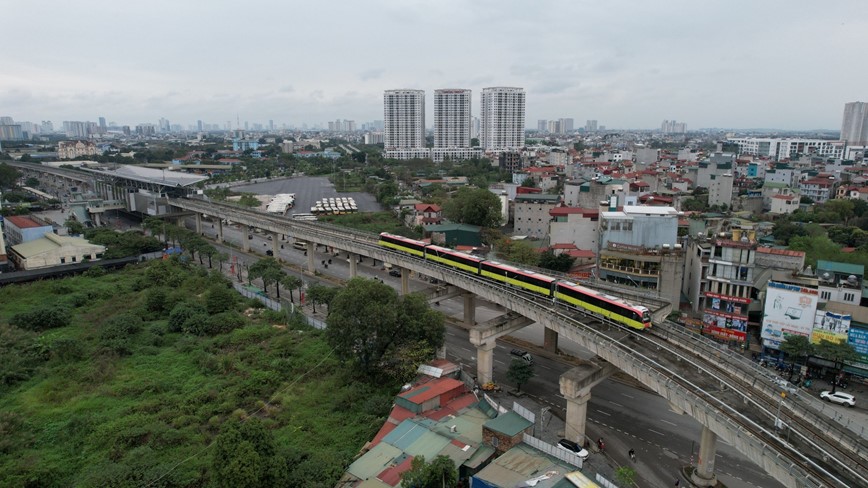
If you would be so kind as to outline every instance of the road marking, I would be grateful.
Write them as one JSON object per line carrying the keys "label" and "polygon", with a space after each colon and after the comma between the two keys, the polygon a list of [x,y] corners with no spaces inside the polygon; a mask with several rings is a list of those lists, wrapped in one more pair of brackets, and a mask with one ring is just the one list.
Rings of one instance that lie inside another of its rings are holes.
{"label": "road marking", "polygon": [[597,409],[596,411],[599,413],[603,414],[607,416],[611,416],[611,414]]}
{"label": "road marking", "polygon": [[675,423],[662,419],[660,419],[660,421],[671,425],[676,427],[679,426]]}
{"label": "road marking", "polygon": [[620,404],[613,401],[608,401],[612,404],[618,407],[622,407],[624,406]]}
{"label": "road marking", "polygon": [[633,399],[636,397],[623,393],[621,393],[621,395],[627,397],[631,399]]}
{"label": "road marking", "polygon": [[504,362],[499,360],[495,360],[494,362],[505,366],[507,364],[505,363]]}
{"label": "road marking", "polygon": [[665,434],[654,430],[652,429],[647,429],[650,431],[662,436],[665,436]]}

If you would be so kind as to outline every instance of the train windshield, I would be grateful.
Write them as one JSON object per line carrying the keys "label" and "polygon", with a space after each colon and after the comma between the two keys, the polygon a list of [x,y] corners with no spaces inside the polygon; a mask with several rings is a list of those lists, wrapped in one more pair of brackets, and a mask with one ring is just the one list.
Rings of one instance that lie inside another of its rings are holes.
{"label": "train windshield", "polygon": [[646,311],[643,313],[642,319],[643,317],[643,323],[650,323],[651,321],[651,317],[650,312]]}

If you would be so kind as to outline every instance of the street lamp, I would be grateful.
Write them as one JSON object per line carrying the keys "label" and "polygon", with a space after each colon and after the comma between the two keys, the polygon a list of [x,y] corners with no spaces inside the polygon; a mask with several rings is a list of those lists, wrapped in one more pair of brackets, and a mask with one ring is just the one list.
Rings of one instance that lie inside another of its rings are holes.
{"label": "street lamp", "polygon": [[779,420],[780,412],[782,403],[784,398],[786,398],[786,393],[787,392],[783,391],[780,394],[780,398],[778,407],[775,420],[775,426],[776,430],[780,430],[783,426],[783,422]]}

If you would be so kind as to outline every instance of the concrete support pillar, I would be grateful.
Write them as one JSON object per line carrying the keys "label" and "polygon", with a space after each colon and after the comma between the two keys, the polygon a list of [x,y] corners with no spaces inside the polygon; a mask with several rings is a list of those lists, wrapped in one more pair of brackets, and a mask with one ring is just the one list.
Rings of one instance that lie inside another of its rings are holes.
{"label": "concrete support pillar", "polygon": [[272,239],[272,245],[273,257],[278,260],[279,260],[279,249],[280,245],[279,242],[279,238],[280,234],[276,233],[271,233]]}
{"label": "concrete support pillar", "polygon": [[195,228],[197,235],[202,235],[202,215],[198,213],[196,213],[195,218]]}
{"label": "concrete support pillar", "polygon": [[496,344],[495,340],[490,342],[476,346],[477,352],[477,383],[482,385],[493,381],[493,373],[494,351]]}
{"label": "concrete support pillar", "polygon": [[410,270],[405,268],[401,268],[401,294],[406,295],[410,293],[409,286],[409,278]]}
{"label": "concrete support pillar", "polygon": [[307,265],[309,274],[315,274],[315,260],[314,262],[315,254],[315,246],[313,242],[306,242],[307,249],[306,250],[308,261]]}
{"label": "concrete support pillar", "polygon": [[224,242],[223,229],[222,219],[217,219],[217,242],[220,243]]}
{"label": "concrete support pillar", "polygon": [[699,453],[696,466],[691,478],[692,483],[696,486],[704,487],[717,486],[717,481],[714,472],[715,459],[716,455],[716,445],[717,435],[707,427],[703,426],[699,449]]}
{"label": "concrete support pillar", "polygon": [[101,214],[99,213],[95,213],[93,214],[95,226],[99,227],[100,226],[102,225],[101,220]]}
{"label": "concrete support pillar", "polygon": [[251,233],[249,229],[246,225],[242,225],[243,229],[242,234],[242,249],[245,253],[250,251],[250,240]]}
{"label": "concrete support pillar", "polygon": [[349,275],[350,279],[351,279],[357,276],[358,255],[354,253],[349,253]]}
{"label": "concrete support pillar", "polygon": [[558,350],[558,335],[557,331],[548,328],[544,328],[544,349],[549,352],[557,354]]}
{"label": "concrete support pillar", "polygon": [[475,324],[475,308],[476,304],[475,295],[472,293],[468,292],[464,294],[464,322],[465,326],[469,327],[473,327]]}
{"label": "concrete support pillar", "polygon": [[565,396],[567,404],[565,423],[565,438],[575,441],[580,445],[584,445],[586,438],[586,422],[587,406],[591,396],[589,391],[582,390],[578,396],[572,397]]}

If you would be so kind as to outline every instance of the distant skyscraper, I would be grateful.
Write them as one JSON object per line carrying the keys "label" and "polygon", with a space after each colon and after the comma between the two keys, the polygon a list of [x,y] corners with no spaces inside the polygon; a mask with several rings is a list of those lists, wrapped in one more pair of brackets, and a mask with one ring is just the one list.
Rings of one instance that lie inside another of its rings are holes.
{"label": "distant skyscraper", "polygon": [[525,122],[525,93],[522,88],[506,87],[490,87],[482,89],[481,104],[481,125],[480,142],[483,149],[487,151],[493,151],[519,148],[524,146],[525,134],[524,130]]}
{"label": "distant skyscraper", "polygon": [[99,117],[98,122],[99,120],[99,128],[101,133],[105,133],[107,131],[106,120],[104,117]]}
{"label": "distant skyscraper", "polygon": [[682,134],[686,132],[686,123],[679,123],[674,120],[664,120],[661,125],[661,132],[665,134]]}
{"label": "distant skyscraper", "polygon": [[268,127],[269,127],[269,131],[274,131],[274,121],[270,119]]}
{"label": "distant skyscraper", "polygon": [[548,120],[544,119],[539,119],[538,122],[537,126],[537,130],[541,132],[544,132],[548,130]]}
{"label": "distant skyscraper", "polygon": [[68,137],[75,138],[88,138],[88,123],[79,121],[63,121],[63,130]]}
{"label": "distant skyscraper", "polygon": [[561,129],[563,133],[568,133],[574,130],[574,118],[561,118],[560,121]]}
{"label": "distant skyscraper", "polygon": [[596,120],[587,120],[585,127],[585,131],[593,132],[597,131],[598,127],[598,121]]}
{"label": "distant skyscraper", "polygon": [[849,145],[860,146],[868,145],[868,103],[862,102],[851,102],[845,104],[841,133],[841,140],[846,141]]}
{"label": "distant skyscraper", "polygon": [[14,124],[14,120],[12,117],[6,116],[0,116],[0,125],[12,125]]}
{"label": "distant skyscraper", "polygon": [[384,145],[386,149],[399,148],[425,148],[425,94],[423,90],[398,89],[396,90],[385,90],[384,95]]}
{"label": "distant skyscraper", "polygon": [[471,139],[478,139],[480,135],[480,121],[479,117],[471,117]]}
{"label": "distant skyscraper", "polygon": [[558,134],[562,133],[561,121],[557,120],[549,120],[547,126],[547,131],[552,134]]}
{"label": "distant skyscraper", "polygon": [[197,131],[199,131],[199,132],[203,131],[203,124],[202,120],[197,120]]}
{"label": "distant skyscraper", "polygon": [[471,129],[471,89],[439,89],[434,92],[434,148],[465,148],[470,147]]}

